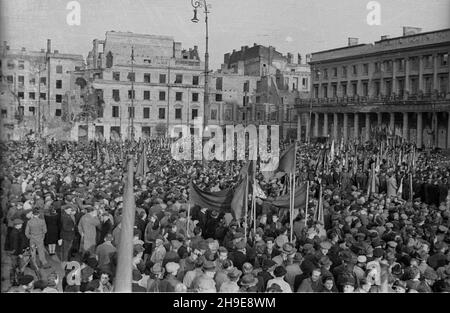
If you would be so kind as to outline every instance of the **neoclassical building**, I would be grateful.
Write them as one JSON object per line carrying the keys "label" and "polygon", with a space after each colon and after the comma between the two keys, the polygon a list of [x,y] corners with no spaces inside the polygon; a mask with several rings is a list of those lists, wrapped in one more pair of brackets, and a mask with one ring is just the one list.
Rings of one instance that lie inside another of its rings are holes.
{"label": "neoclassical building", "polygon": [[296,106],[298,114],[298,137],[304,140],[311,137],[326,136],[333,138],[347,140],[356,138],[367,141],[373,133],[374,126],[382,126],[409,141],[416,142],[418,147],[429,147],[450,148],[450,84],[449,77],[450,29],[422,33],[419,29],[403,28],[403,36],[394,38],[384,36],[373,44],[358,44],[357,38],[349,38],[348,46],[340,48],[312,53],[310,62],[312,78],[310,99],[300,101]]}

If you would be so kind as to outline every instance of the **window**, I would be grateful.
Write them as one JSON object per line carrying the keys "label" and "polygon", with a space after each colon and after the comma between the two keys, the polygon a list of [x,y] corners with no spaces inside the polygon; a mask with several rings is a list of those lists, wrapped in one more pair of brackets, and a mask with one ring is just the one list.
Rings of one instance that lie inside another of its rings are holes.
{"label": "window", "polygon": [[176,108],[175,111],[175,119],[181,119],[182,117],[182,109],[180,108]]}
{"label": "window", "polygon": [[215,99],[215,101],[219,102],[222,101],[222,94],[216,94]]}
{"label": "window", "polygon": [[325,83],[322,87],[323,91],[323,98],[328,98],[328,87]]}
{"label": "window", "polygon": [[165,84],[166,82],[166,74],[160,74],[159,77],[159,83],[161,84]]}
{"label": "window", "polygon": [[358,72],[357,69],[357,65],[353,65],[352,68],[352,72],[353,76],[357,76]]}
{"label": "window", "polygon": [[319,88],[316,84],[314,87],[314,98],[316,98],[316,100],[319,96]]}
{"label": "window", "polygon": [[198,102],[199,100],[199,94],[197,93],[192,93],[192,102]]}
{"label": "window", "polygon": [[56,103],[62,103],[62,95],[58,94],[56,96]]}
{"label": "window", "polygon": [[246,81],[243,86],[243,92],[246,93],[244,92],[249,92],[249,81]]}
{"label": "window", "polygon": [[128,114],[129,118],[134,118],[135,116],[135,107],[128,107]]}
{"label": "window", "polygon": [[328,69],[324,69],[323,71],[324,75],[324,79],[328,79]]}
{"label": "window", "polygon": [[9,75],[5,78],[7,79],[7,83],[8,83],[12,84],[14,81],[14,79],[12,75]]}
{"label": "window", "polygon": [[62,89],[62,80],[56,80],[56,89]]}
{"label": "window", "polygon": [[150,108],[148,107],[144,107],[143,110],[143,118],[145,119],[149,119],[150,117]]}
{"label": "window", "polygon": [[150,83],[151,81],[151,75],[149,73],[145,73],[144,76],[144,83]]}
{"label": "window", "polygon": [[448,64],[448,53],[444,53],[439,55],[440,61],[440,65],[443,66],[447,66]]}
{"label": "window", "polygon": [[33,115],[35,115],[35,107],[31,106],[29,108],[29,112]]}
{"label": "window", "polygon": [[46,93],[40,93],[40,99],[45,100],[46,100]]}
{"label": "window", "polygon": [[198,117],[198,109],[192,109],[192,119],[194,119]]}
{"label": "window", "polygon": [[18,76],[18,81],[19,85],[23,86],[24,84],[24,79],[25,81],[24,76]]}
{"label": "window", "polygon": [[1,112],[1,117],[3,118],[7,118],[7,110],[6,109],[2,109]]}
{"label": "window", "polygon": [[337,69],[335,66],[332,70],[332,77],[335,77],[333,78],[337,77]]}
{"label": "window", "polygon": [[211,120],[217,120],[217,109],[211,109]]}
{"label": "window", "polygon": [[357,84],[357,82],[353,82],[352,85],[352,95],[354,96],[358,95]]}
{"label": "window", "polygon": [[375,62],[374,65],[374,71],[375,73],[379,73],[381,71],[381,67],[380,62]]}
{"label": "window", "polygon": [[149,64],[151,64],[151,60],[149,59],[144,59],[144,63]]}
{"label": "window", "polygon": [[143,94],[143,99],[146,100],[150,100],[150,91],[146,90],[145,90]]}
{"label": "window", "polygon": [[363,96],[366,97],[368,96],[368,82],[364,82],[362,83],[363,91]]}
{"label": "window", "polygon": [[343,96],[347,96],[347,84],[342,84],[342,94]]}
{"label": "window", "polygon": [[60,117],[62,114],[62,110],[60,109],[56,109],[55,111],[55,115],[56,117]]}
{"label": "window", "polygon": [[393,68],[392,67],[392,60],[385,60],[383,63],[385,73],[386,72],[392,72]]}
{"label": "window", "polygon": [[220,90],[221,92],[223,85],[223,79],[222,77],[218,77],[217,79],[216,77],[216,90]]}
{"label": "window", "polygon": [[345,78],[347,77],[347,66],[343,66],[342,69],[342,77]]}
{"label": "window", "polygon": [[337,86],[338,85],[334,84],[332,86],[332,96],[333,98],[337,97]]}
{"label": "window", "polygon": [[404,71],[405,67],[405,59],[398,59],[397,62],[397,70],[400,71]]}
{"label": "window", "polygon": [[7,68],[10,69],[14,69],[15,67],[14,61],[10,60],[7,62]]}
{"label": "window", "polygon": [[367,63],[363,64],[363,73],[364,75],[368,75],[369,71],[369,65],[370,64]]}
{"label": "window", "polygon": [[381,92],[380,83],[381,82],[377,81],[375,83],[375,96],[379,96]]}
{"label": "window", "polygon": [[18,69],[20,70],[24,70],[25,67],[24,62],[23,60],[19,60],[18,65]]}
{"label": "window", "polygon": [[193,76],[193,79],[192,84],[195,85],[199,85],[199,76]]}
{"label": "window", "polygon": [[31,85],[35,85],[36,81],[37,80],[33,77],[34,78],[30,78],[29,83]]}
{"label": "window", "polygon": [[118,118],[119,116],[119,106],[112,106],[112,117],[114,118]]}
{"label": "window", "polygon": [[120,91],[117,89],[113,89],[112,91],[112,95],[115,102],[119,102],[120,100]]}
{"label": "window", "polygon": [[175,83],[178,84],[182,84],[183,79],[183,75],[181,74],[176,74],[176,78]]}
{"label": "window", "polygon": [[29,99],[34,100],[35,100],[35,92],[29,92]]}
{"label": "window", "polygon": [[423,57],[424,65],[425,68],[432,68],[433,64],[433,56],[431,55],[427,55]]}
{"label": "window", "polygon": [[24,92],[18,92],[18,98],[23,99],[24,99]]}
{"label": "window", "polygon": [[164,91],[160,91],[159,94],[159,100],[161,101],[165,101],[166,97],[166,92]]}
{"label": "window", "polygon": [[57,65],[56,68],[56,73],[61,74],[63,73],[63,69],[62,65]]}
{"label": "window", "polygon": [[40,80],[40,84],[45,85],[46,85],[46,77],[41,77]]}
{"label": "window", "polygon": [[389,96],[392,94],[392,82],[391,80],[387,80],[385,81],[386,95]]}
{"label": "window", "polygon": [[261,97],[260,96],[256,96],[256,100],[255,98],[256,103],[259,103],[257,104],[261,103]]}
{"label": "window", "polygon": [[128,99],[135,99],[135,90],[128,90]]}
{"label": "window", "polygon": [[183,93],[181,92],[176,92],[176,101],[182,101],[182,99]]}
{"label": "window", "polygon": [[410,67],[411,65],[410,69],[414,71],[415,71],[419,70],[419,58],[417,57],[414,57],[410,58]]}
{"label": "window", "polygon": [[127,77],[129,81],[135,82],[135,74],[134,72],[130,72],[128,75],[128,77]]}
{"label": "window", "polygon": [[159,112],[158,112],[159,114],[158,115],[159,119],[165,119],[165,108],[159,108]]}
{"label": "window", "polygon": [[249,102],[249,96],[243,96],[243,106],[247,106],[247,105]]}
{"label": "window", "polygon": [[113,72],[113,80],[118,81],[120,81],[120,72]]}

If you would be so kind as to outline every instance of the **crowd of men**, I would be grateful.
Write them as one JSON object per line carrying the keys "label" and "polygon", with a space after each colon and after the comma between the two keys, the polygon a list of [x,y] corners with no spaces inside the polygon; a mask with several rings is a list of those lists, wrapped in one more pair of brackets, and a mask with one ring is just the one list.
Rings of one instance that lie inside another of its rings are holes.
{"label": "crowd of men", "polygon": [[[380,154],[378,142],[361,145],[348,144],[332,155],[320,144],[297,144],[296,180],[299,185],[308,180],[310,189],[306,210],[297,210],[292,229],[294,236],[290,241],[290,213],[256,197],[256,219],[250,213],[247,221],[233,219],[233,214],[189,203],[189,183],[193,182],[201,189],[212,192],[234,188],[246,161],[175,161],[170,154],[170,147],[158,141],[147,142],[148,172],[134,180],[134,193],[136,205],[132,262],[132,292],[340,292],[348,293],[399,292],[450,292],[450,199],[448,192],[450,181],[450,158],[441,152],[419,151],[412,153],[413,146],[388,144]],[[24,141],[3,143],[1,198],[4,243],[2,258],[7,256],[11,259],[10,292],[114,292],[118,250],[121,237],[125,159],[130,154],[139,155],[139,145],[131,143],[98,143],[51,142],[42,146],[38,142]],[[286,193],[286,176],[278,175],[270,177],[258,171],[255,179],[269,200]],[[323,212],[322,221],[316,219],[319,197]],[[64,272],[63,276],[51,260],[57,260]],[[393,161],[399,150],[404,155]],[[328,157],[319,158],[326,150]],[[414,161],[403,157],[408,153]],[[31,258],[26,267],[21,266]]]}

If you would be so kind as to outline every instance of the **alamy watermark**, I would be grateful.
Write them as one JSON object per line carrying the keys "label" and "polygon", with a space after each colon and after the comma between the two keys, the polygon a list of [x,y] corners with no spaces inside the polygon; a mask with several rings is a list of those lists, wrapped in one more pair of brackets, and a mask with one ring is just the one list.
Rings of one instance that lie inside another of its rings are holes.
{"label": "alamy watermark", "polygon": [[[259,155],[260,161],[260,167],[261,171],[274,171],[278,167],[279,159],[279,125],[270,125],[270,149],[269,151],[268,130],[268,125],[259,125],[259,128],[252,124],[245,126],[241,125],[229,125],[225,126],[226,133],[224,138],[223,128],[218,125],[208,125],[203,128],[202,118],[197,118],[194,123],[194,135],[191,134],[191,128],[187,125],[176,125],[170,128],[170,138],[180,138],[174,142],[171,147],[171,151],[172,157],[176,160],[216,160],[220,161],[237,160],[246,160],[246,147],[248,147],[249,154],[247,159],[256,161]],[[203,138],[208,138],[210,139],[203,144]]]}

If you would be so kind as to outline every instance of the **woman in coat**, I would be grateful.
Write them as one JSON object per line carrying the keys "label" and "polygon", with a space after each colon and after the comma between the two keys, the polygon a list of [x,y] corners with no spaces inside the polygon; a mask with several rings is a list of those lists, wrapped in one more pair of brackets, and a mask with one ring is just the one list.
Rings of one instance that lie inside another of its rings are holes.
{"label": "woman in coat", "polygon": [[44,242],[48,247],[48,251],[51,256],[55,254],[56,245],[59,239],[60,225],[60,218],[58,214],[55,209],[51,207],[48,213],[45,214],[44,217],[46,223],[47,231]]}

